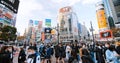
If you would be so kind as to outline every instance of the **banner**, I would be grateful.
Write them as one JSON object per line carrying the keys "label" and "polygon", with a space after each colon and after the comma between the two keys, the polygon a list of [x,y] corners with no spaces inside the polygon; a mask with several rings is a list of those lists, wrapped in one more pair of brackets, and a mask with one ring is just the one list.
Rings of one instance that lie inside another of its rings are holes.
{"label": "banner", "polygon": [[39,21],[38,28],[41,32],[42,29],[42,26],[43,22],[41,21]]}
{"label": "banner", "polygon": [[4,5],[15,13],[19,12],[18,11],[19,3],[21,1],[17,0],[0,0],[0,4],[3,4]]}
{"label": "banner", "polygon": [[45,19],[45,25],[49,27],[51,26],[51,19]]}
{"label": "banner", "polygon": [[97,15],[98,25],[99,29],[103,28],[107,28],[108,26],[105,14],[105,11],[103,10],[99,10],[97,11]]}
{"label": "banner", "polygon": [[39,22],[40,21],[34,21],[34,25],[37,26],[38,26]]}
{"label": "banner", "polygon": [[45,39],[45,35],[43,31],[41,34],[41,40],[44,41]]}
{"label": "banner", "polygon": [[103,38],[112,38],[113,37],[112,32],[111,30],[107,30],[103,32],[100,32],[100,36],[101,40]]}
{"label": "banner", "polygon": [[33,24],[33,20],[30,20],[29,23],[32,24]]}

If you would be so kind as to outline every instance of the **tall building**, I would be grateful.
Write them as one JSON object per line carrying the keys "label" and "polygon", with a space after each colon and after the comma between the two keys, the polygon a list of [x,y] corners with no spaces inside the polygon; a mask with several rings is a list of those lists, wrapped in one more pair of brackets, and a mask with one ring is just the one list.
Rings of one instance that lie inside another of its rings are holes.
{"label": "tall building", "polygon": [[105,8],[106,14],[107,14],[108,20],[113,20],[115,22],[113,22],[116,26],[120,28],[120,0],[103,0]]}
{"label": "tall building", "polygon": [[[101,41],[102,39],[105,40],[103,39],[108,40],[112,40],[113,38],[110,28],[114,28],[115,27],[114,22],[112,16],[110,16],[110,15],[112,11],[111,12],[107,12],[106,9],[105,5],[107,5],[102,2],[98,2],[96,5],[96,11],[98,23],[99,30]],[[107,8],[109,9],[108,6]],[[109,15],[108,16],[108,14],[109,14]]]}
{"label": "tall building", "polygon": [[75,12],[73,12],[72,7],[68,6],[66,7],[64,7],[59,10],[58,20],[59,24],[59,40],[60,38],[59,42],[72,42],[79,39],[77,38],[79,37],[78,34],[78,19]]}
{"label": "tall building", "polygon": [[2,24],[2,26],[7,25],[11,26],[15,26],[16,22],[16,18],[18,10],[19,4],[19,0],[0,0],[0,24]]}
{"label": "tall building", "polygon": [[30,20],[28,26],[27,39],[28,42],[39,42],[41,39],[42,26],[42,21],[32,20]]}

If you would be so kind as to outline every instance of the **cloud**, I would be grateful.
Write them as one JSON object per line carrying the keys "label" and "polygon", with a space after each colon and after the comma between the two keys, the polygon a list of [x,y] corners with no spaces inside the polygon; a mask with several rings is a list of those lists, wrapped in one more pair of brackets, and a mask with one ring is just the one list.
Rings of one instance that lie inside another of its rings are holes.
{"label": "cloud", "polygon": [[30,13],[34,10],[38,10],[38,11],[43,9],[42,5],[38,3],[34,0],[22,0],[20,1],[19,14],[23,14],[24,12],[24,15],[32,14]]}
{"label": "cloud", "polygon": [[57,3],[63,5],[70,5],[71,6],[81,1],[82,0],[51,0],[55,3]]}
{"label": "cloud", "polygon": [[[24,29],[28,27],[26,24],[28,24],[28,22],[30,19],[37,20],[43,20],[47,18],[53,19],[52,20],[52,22],[56,22],[53,24],[55,25],[57,21],[57,17],[59,9],[62,7],[69,6],[73,6],[74,8],[74,5],[78,4],[82,5],[81,4],[87,5],[85,4],[92,4],[97,3],[95,2],[100,0],[20,0],[19,10],[17,15],[17,19],[16,28],[17,26],[19,33],[20,31],[22,35],[24,33]],[[80,7],[79,5],[77,8]]]}
{"label": "cloud", "polygon": [[34,12],[32,12],[36,10],[39,11],[43,10],[43,6],[34,0],[20,0],[19,9],[18,11],[16,23],[17,31],[21,33],[22,35],[24,32],[25,28],[27,28],[28,24],[28,22],[31,18],[32,20],[33,14],[35,18]]}
{"label": "cloud", "polygon": [[86,5],[87,4],[95,4],[100,1],[102,0],[82,0],[82,4]]}

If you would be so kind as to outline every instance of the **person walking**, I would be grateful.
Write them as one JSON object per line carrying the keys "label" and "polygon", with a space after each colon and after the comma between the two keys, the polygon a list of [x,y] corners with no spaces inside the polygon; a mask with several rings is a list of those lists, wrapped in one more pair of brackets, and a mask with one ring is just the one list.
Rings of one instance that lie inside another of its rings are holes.
{"label": "person walking", "polygon": [[41,59],[41,63],[44,63],[45,61],[46,49],[45,45],[41,44],[39,50],[40,55]]}
{"label": "person walking", "polygon": [[99,43],[95,44],[98,46],[95,48],[96,57],[97,63],[105,63],[105,59],[103,55],[104,54],[102,46],[103,45]]}
{"label": "person walking", "polygon": [[9,46],[3,46],[0,51],[0,63],[14,63],[12,61],[13,57],[11,53],[12,53],[12,48]]}
{"label": "person walking", "polygon": [[115,49],[118,55],[117,57],[119,61],[120,59],[120,41],[119,41],[117,42],[116,43],[116,49]]}
{"label": "person walking", "polygon": [[83,43],[82,48],[80,48],[80,58],[81,56],[82,63],[94,63],[92,59],[88,50],[88,48],[87,50],[85,43],[84,45]]}
{"label": "person walking", "polygon": [[59,63],[60,60],[62,63],[65,63],[64,58],[66,57],[65,50],[62,44],[63,43],[59,43],[59,52],[58,56],[59,54],[59,59],[58,63]]}
{"label": "person walking", "polygon": [[72,49],[70,45],[71,44],[67,44],[66,49],[66,58],[68,61],[71,54]]}
{"label": "person walking", "polygon": [[57,45],[54,47],[55,53],[56,63],[58,63],[59,59],[58,60],[59,56],[59,45]]}
{"label": "person walking", "polygon": [[28,54],[27,63],[40,63],[40,55],[36,52],[36,48],[34,46],[30,46],[28,49]]}
{"label": "person walking", "polygon": [[105,51],[107,63],[119,63],[119,62],[116,56],[117,56],[117,52],[115,51],[114,46],[111,45],[106,51],[106,53]]}
{"label": "person walking", "polygon": [[24,50],[21,46],[20,51],[18,58],[18,63],[25,63],[26,57],[26,55]]}

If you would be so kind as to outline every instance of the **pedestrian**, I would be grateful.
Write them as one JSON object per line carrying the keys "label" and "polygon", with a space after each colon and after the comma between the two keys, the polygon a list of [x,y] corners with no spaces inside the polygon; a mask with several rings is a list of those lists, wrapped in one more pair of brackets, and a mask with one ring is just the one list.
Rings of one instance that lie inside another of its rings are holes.
{"label": "pedestrian", "polygon": [[47,45],[46,48],[46,56],[45,57],[47,61],[47,63],[51,63],[51,61],[52,49],[51,50],[50,45]]}
{"label": "pedestrian", "polygon": [[66,58],[68,61],[71,54],[72,48],[70,47],[73,47],[69,45],[71,44],[67,44],[66,49]]}
{"label": "pedestrian", "polygon": [[103,55],[104,55],[102,44],[98,43],[95,45],[97,45],[95,49],[96,57],[97,63],[105,63],[105,59]]}
{"label": "pedestrian", "polygon": [[58,56],[59,54],[59,59],[58,63],[59,63],[60,60],[62,63],[65,63],[64,59],[66,56],[65,50],[62,44],[63,43],[59,43],[59,52]]}
{"label": "pedestrian", "polygon": [[116,43],[116,49],[115,49],[118,55],[118,57],[117,57],[119,61],[120,59],[120,41],[119,41],[117,42]]}
{"label": "pedestrian", "polygon": [[58,44],[54,47],[55,53],[56,63],[58,63],[59,53],[59,45]]}
{"label": "pedestrian", "polygon": [[34,46],[30,46],[28,49],[28,54],[27,63],[40,63],[40,56],[37,52],[36,54],[36,48]]}
{"label": "pedestrian", "polygon": [[120,53],[120,41],[118,42],[116,42],[116,51],[119,55]]}
{"label": "pedestrian", "polygon": [[104,57],[106,60],[106,50],[109,49],[110,45],[110,43],[106,42],[104,45],[103,52],[104,50]]}
{"label": "pedestrian", "polygon": [[0,63],[14,63],[12,61],[13,57],[11,53],[12,53],[12,48],[8,46],[3,46],[0,51]]}
{"label": "pedestrian", "polygon": [[88,50],[85,43],[84,45],[83,43],[82,48],[80,48],[80,55],[82,62],[83,63],[94,63],[92,59]]}
{"label": "pedestrian", "polygon": [[91,56],[93,61],[95,62],[95,54],[94,56],[95,50],[95,45],[92,41],[91,45],[90,43],[88,48],[90,52],[90,56]]}
{"label": "pedestrian", "polygon": [[78,54],[76,54],[80,52],[78,52],[79,50],[77,46],[77,44],[74,44],[72,47],[71,55],[70,56],[68,62],[71,63],[78,63],[79,62],[78,59]]}
{"label": "pedestrian", "polygon": [[26,55],[24,50],[21,46],[20,51],[18,58],[18,63],[25,63],[26,57]]}
{"label": "pedestrian", "polygon": [[106,50],[105,54],[106,52],[106,59],[108,63],[119,63],[119,62],[116,56],[118,56],[116,51],[115,50],[113,45],[109,45],[111,46]]}
{"label": "pedestrian", "polygon": [[44,63],[45,61],[46,49],[45,45],[43,44],[41,44],[39,50],[41,59],[41,63]]}

